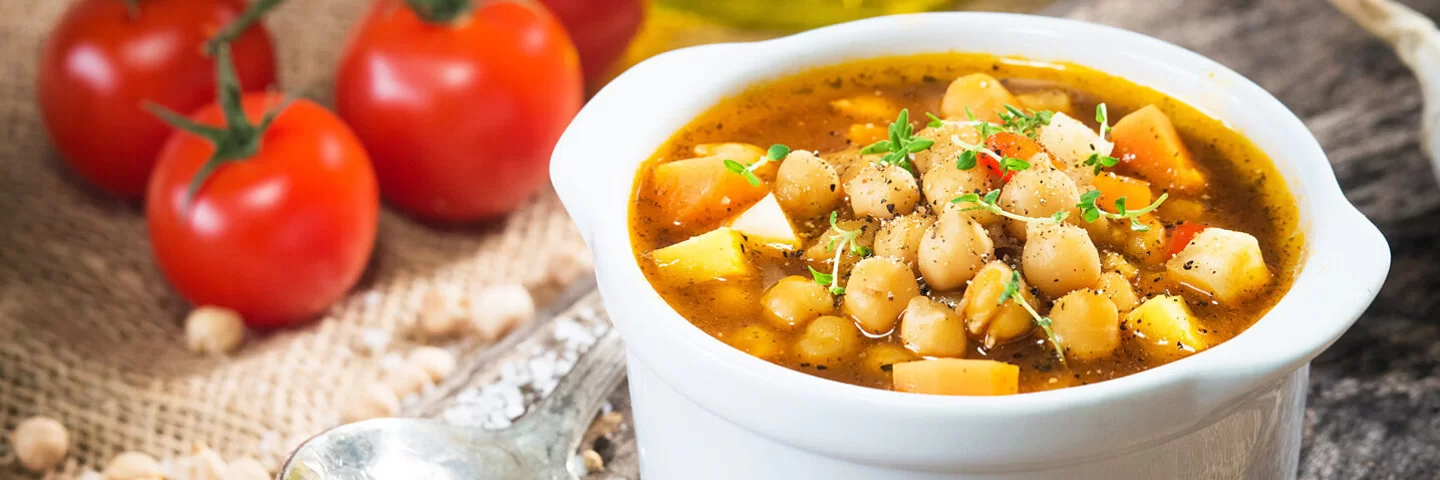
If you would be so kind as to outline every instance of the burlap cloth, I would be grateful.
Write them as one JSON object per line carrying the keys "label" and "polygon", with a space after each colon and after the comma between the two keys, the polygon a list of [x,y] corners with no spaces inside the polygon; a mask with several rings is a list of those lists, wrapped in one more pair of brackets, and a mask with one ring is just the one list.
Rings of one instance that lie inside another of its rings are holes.
{"label": "burlap cloth", "polygon": [[[69,427],[74,444],[69,454],[82,465],[99,466],[121,450],[140,450],[162,458],[187,453],[193,441],[206,443],[228,458],[246,455],[270,461],[284,439],[315,432],[334,421],[338,398],[356,382],[376,378],[379,362],[351,351],[364,329],[390,329],[414,317],[428,289],[529,281],[544,272],[558,252],[584,249],[553,193],[548,191],[503,221],[456,229],[421,225],[389,209],[382,213],[374,257],[361,284],[322,319],[311,325],[252,339],[235,355],[227,359],[201,358],[185,350],[181,322],[189,306],[169,288],[152,261],[140,206],[111,199],[84,184],[59,161],[40,122],[33,91],[37,58],[46,33],[71,2],[54,0],[0,0],[0,431],[9,432],[19,420],[35,414],[53,416]],[[369,2],[357,0],[291,0],[267,19],[278,53],[281,86],[328,103],[330,78],[348,30]],[[0,438],[0,478],[29,478],[14,465],[8,438]]]}

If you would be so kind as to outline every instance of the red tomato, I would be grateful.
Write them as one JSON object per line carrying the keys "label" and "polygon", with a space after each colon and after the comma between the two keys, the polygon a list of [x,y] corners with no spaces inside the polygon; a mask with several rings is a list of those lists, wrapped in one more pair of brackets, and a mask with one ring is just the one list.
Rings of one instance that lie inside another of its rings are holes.
{"label": "red tomato", "polygon": [[[185,205],[187,190],[196,173],[216,150],[210,141],[187,132],[176,132],[164,146],[148,189],[146,210],[150,240],[161,271],[182,295],[195,304],[223,306],[237,310],[252,328],[280,327],[322,313],[358,281],[372,250],[377,230],[379,199],[375,178],[362,145],[338,117],[311,101],[299,100],[288,106],[263,135],[258,153],[250,158],[221,165],[203,184],[187,209]],[[253,123],[281,101],[280,95],[253,93],[244,96],[244,110]],[[221,108],[212,104],[191,117],[204,125],[223,125]]]}
{"label": "red tomato", "polygon": [[564,25],[577,49],[586,81],[592,84],[604,76],[625,50],[638,30],[643,18],[644,9],[641,0],[541,0]]}
{"label": "red tomato", "polygon": [[580,69],[574,49],[559,22],[538,6],[509,0],[477,2],[473,10],[448,24],[427,23],[400,0],[378,0],[354,33],[340,64],[335,91],[337,112],[351,125],[369,152],[385,199],[423,218],[448,221],[467,221],[494,217],[514,209],[548,183],[548,160],[555,143],[580,106],[582,93]]}
{"label": "red tomato", "polygon": [[1197,235],[1207,227],[1203,224],[1192,222],[1183,222],[1176,225],[1171,233],[1171,239],[1168,248],[1169,256],[1174,256],[1182,251],[1190,242]]}
{"label": "red tomato", "polygon": [[[186,114],[212,102],[216,93],[213,62],[202,54],[202,44],[247,8],[244,0],[141,0],[134,14],[120,0],[84,0],[71,7],[47,40],[39,67],[37,86],[39,104],[49,135],[64,159],[87,180],[115,194],[131,197],[142,196],[157,155],[172,129],[141,108],[144,102],[152,102]],[[275,82],[274,55],[268,34],[258,23],[231,43],[242,84],[258,91]]]}
{"label": "red tomato", "polygon": [[[991,135],[985,142],[987,147],[1002,157],[1016,158],[1028,162],[1033,161],[1035,156],[1044,153],[1053,161],[1054,157],[1039,143],[1035,140],[1023,135],[1007,131],[1003,131]],[[1002,176],[1002,169],[999,162],[992,157],[981,154],[978,159],[979,163],[996,175],[1001,175],[1002,182],[1008,182],[1015,174],[1016,170],[1005,170]]]}

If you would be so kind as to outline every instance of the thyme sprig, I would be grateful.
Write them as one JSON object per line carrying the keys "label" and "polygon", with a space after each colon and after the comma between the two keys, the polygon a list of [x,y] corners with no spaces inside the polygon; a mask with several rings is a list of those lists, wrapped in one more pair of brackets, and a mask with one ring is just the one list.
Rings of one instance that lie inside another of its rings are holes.
{"label": "thyme sprig", "polygon": [[997,303],[998,306],[1009,300],[1013,300],[1023,308],[1032,318],[1035,324],[1041,327],[1046,334],[1047,339],[1052,345],[1062,364],[1066,364],[1066,358],[1062,348],[1059,344],[1052,327],[1053,321],[1048,317],[1040,315],[1024,298],[1020,293],[1020,274],[1013,271],[1011,277],[1007,283]]}
{"label": "thyme sprig", "polygon": [[827,274],[816,270],[812,267],[808,267],[815,282],[828,287],[829,291],[834,295],[844,295],[846,290],[842,287],[838,286],[839,270],[843,254],[848,246],[850,253],[860,257],[867,257],[873,254],[873,250],[869,247],[857,244],[856,240],[862,232],[864,228],[851,230],[844,229],[837,224],[838,212],[832,211],[829,217],[829,224],[838,234],[831,237],[827,245],[827,251],[835,252],[832,272]]}
{"label": "thyme sprig", "polygon": [[998,198],[1001,190],[993,190],[982,196],[976,193],[968,193],[950,200],[954,204],[969,203],[973,205],[965,207],[960,211],[986,210],[1007,218],[1025,222],[1045,222],[1062,223],[1068,216],[1069,212],[1064,210],[1059,211],[1049,217],[1030,217],[1009,212],[998,206]]}
{"label": "thyme sprig", "polygon": [[779,162],[789,154],[791,150],[788,146],[780,144],[774,144],[768,150],[766,154],[759,160],[751,164],[747,165],[737,161],[729,159],[723,161],[725,168],[731,172],[742,175],[751,186],[758,186],[761,184],[761,180],[756,176],[754,172],[766,164],[773,162]]}
{"label": "thyme sprig", "polygon": [[1096,203],[1101,194],[1099,190],[1091,190],[1081,195],[1080,202],[1076,205],[1080,210],[1081,217],[1087,222],[1093,222],[1103,217],[1118,220],[1129,220],[1131,229],[1140,232],[1150,231],[1149,227],[1137,221],[1139,217],[1152,211],[1168,199],[1168,193],[1163,193],[1154,202],[1147,206],[1136,210],[1128,210],[1126,206],[1126,197],[1121,197],[1115,200],[1116,213],[1110,213],[1099,208]]}
{"label": "thyme sprig", "polygon": [[[895,122],[891,123],[888,131],[889,137],[862,148],[861,153],[865,155],[880,153],[886,154],[877,162],[881,164],[889,164],[899,166],[908,170],[913,174],[919,174],[910,159],[910,155],[929,149],[935,142],[930,139],[915,137],[913,127],[910,123],[908,109],[902,109]],[[938,119],[931,115],[931,124]]]}

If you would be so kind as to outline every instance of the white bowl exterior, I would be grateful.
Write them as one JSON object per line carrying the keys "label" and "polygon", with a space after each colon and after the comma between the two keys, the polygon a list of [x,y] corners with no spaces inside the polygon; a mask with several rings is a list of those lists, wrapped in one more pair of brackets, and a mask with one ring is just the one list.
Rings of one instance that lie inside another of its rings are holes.
{"label": "white bowl exterior", "polygon": [[[998,472],[1054,468],[1113,457],[1187,435],[1214,423],[1243,399],[1295,372],[1342,334],[1374,298],[1389,267],[1389,250],[1379,232],[1344,199],[1322,149],[1298,119],[1264,90],[1225,67],[1174,45],[1122,30],[1067,20],[1004,14],[948,13],[884,17],[839,25],[766,42],[704,46],[667,53],[637,65],[607,86],[580,112],[555,149],[551,173],[558,192],[595,255],[602,296],[631,353],[632,362],[699,407],[755,435],[799,450],[871,467],[944,472]],[[1243,133],[1272,157],[1299,202],[1307,247],[1303,269],[1288,295],[1255,326],[1228,342],[1190,358],[1119,379],[1081,387],[1001,398],[924,396],[869,389],[833,382],[779,367],[724,345],[680,318],[647,283],[631,252],[627,222],[630,192],[637,167],[680,127],[725,97],[758,82],[852,59],[943,51],[984,52],[1082,64],[1150,86],[1221,119]],[[637,409],[645,405],[647,392],[635,390]],[[687,418],[655,418],[651,421],[686,424]],[[649,442],[640,426],[642,451]]]}

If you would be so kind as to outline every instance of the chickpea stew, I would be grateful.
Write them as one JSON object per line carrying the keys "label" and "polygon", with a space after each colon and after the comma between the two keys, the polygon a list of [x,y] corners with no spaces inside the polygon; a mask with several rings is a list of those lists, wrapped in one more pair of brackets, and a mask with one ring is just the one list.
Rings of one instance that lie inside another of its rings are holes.
{"label": "chickpea stew", "polygon": [[986,55],[949,53],[874,59],[820,68],[754,87],[722,102],[681,129],[637,172],[630,223],[636,260],[655,289],[677,312],[717,339],[777,365],[837,381],[896,391],[958,395],[1002,395],[1053,389],[1113,379],[1174,361],[1228,340],[1253,324],[1281,298],[1297,273],[1303,245],[1295,200],[1265,154],[1219,121],[1150,89],[1086,67]]}

